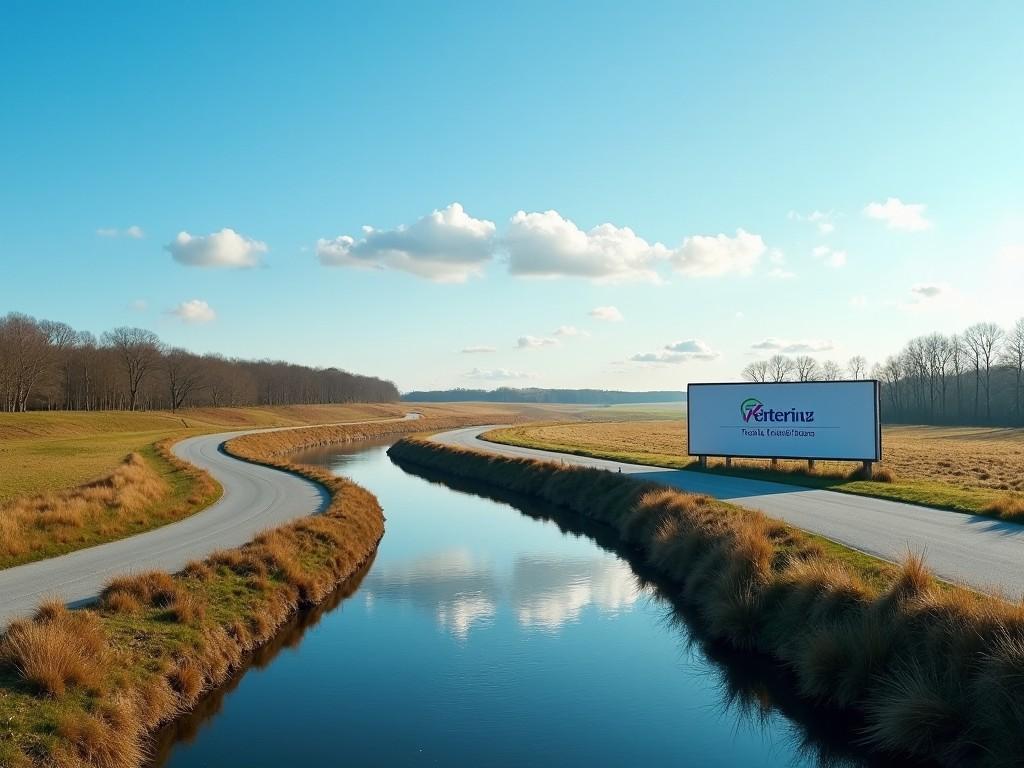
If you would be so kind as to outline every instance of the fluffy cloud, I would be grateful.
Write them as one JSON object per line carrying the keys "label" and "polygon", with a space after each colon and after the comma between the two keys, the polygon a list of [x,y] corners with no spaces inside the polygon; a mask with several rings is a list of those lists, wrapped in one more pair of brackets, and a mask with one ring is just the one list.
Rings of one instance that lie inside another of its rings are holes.
{"label": "fluffy cloud", "polygon": [[668,250],[659,243],[650,244],[627,227],[620,228],[606,222],[585,232],[572,221],[563,217],[556,211],[526,213],[520,209],[511,219],[503,242],[508,258],[509,270],[513,275],[550,277],[557,276],[576,276],[608,281],[635,280],[659,281],[654,265],[668,256]]}
{"label": "fluffy cloud", "polygon": [[495,347],[487,345],[473,345],[462,348],[460,353],[467,354],[471,354],[492,353],[497,351]]}
{"label": "fluffy cloud", "polygon": [[835,250],[827,246],[818,246],[813,249],[813,256],[825,265],[835,269],[841,268],[845,266],[847,262],[847,253],[843,250]]}
{"label": "fluffy cloud", "polygon": [[217,232],[202,236],[194,236],[185,231],[180,232],[174,240],[164,247],[176,262],[187,266],[210,267],[247,268],[257,266],[260,262],[260,255],[268,251],[266,243],[248,238],[229,228],[225,228]]}
{"label": "fluffy cloud", "polygon": [[885,222],[888,229],[907,231],[922,231],[931,227],[932,222],[925,217],[926,204],[916,204],[904,203],[898,198],[890,197],[883,203],[873,202],[864,207],[864,214],[870,218]]}
{"label": "fluffy cloud", "polygon": [[590,310],[589,315],[603,321],[612,322],[620,322],[624,320],[622,313],[614,306],[600,306]]}
{"label": "fluffy cloud", "polygon": [[798,221],[805,221],[815,224],[819,232],[824,235],[830,234],[835,230],[834,217],[833,211],[824,212],[816,210],[808,214],[802,214],[796,211],[790,210],[787,216],[788,219]]}
{"label": "fluffy cloud", "polygon": [[489,369],[474,368],[465,374],[465,378],[495,381],[506,381],[528,379],[532,377],[532,374],[526,372],[504,369],[505,368]]}
{"label": "fluffy cloud", "polygon": [[553,335],[557,337],[586,337],[590,335],[587,331],[583,330],[571,325],[562,325],[554,331]]}
{"label": "fluffy cloud", "polygon": [[112,238],[125,237],[135,239],[141,239],[145,236],[142,228],[137,225],[133,225],[124,229],[110,228],[100,228],[96,230],[96,234],[101,237]]}
{"label": "fluffy cloud", "polygon": [[700,235],[686,238],[681,247],[672,253],[671,262],[678,272],[689,276],[719,276],[727,274],[749,274],[768,248],[760,236],[738,229],[735,237],[730,237],[724,234],[709,236]]}
{"label": "fluffy cloud", "polygon": [[518,337],[517,344],[517,348],[522,349],[536,349],[544,347],[555,346],[559,344],[558,339],[546,337],[537,337],[529,335]]}
{"label": "fluffy cloud", "polygon": [[631,357],[630,361],[645,363],[668,363],[673,364],[686,362],[692,360],[709,361],[719,357],[719,353],[711,349],[709,345],[699,339],[688,339],[667,344],[661,349],[655,352],[639,353]]}
{"label": "fluffy cloud", "polygon": [[819,340],[785,340],[773,337],[769,337],[751,345],[752,350],[778,352],[786,354],[812,353],[828,351],[834,349],[833,341]]}
{"label": "fluffy cloud", "polygon": [[316,246],[317,255],[322,265],[398,270],[438,282],[464,282],[471,276],[479,273],[493,255],[495,224],[490,221],[472,218],[459,203],[455,202],[442,210],[436,210],[412,224],[389,230],[378,230],[364,226],[361,240],[345,235],[330,240],[319,239]]}
{"label": "fluffy cloud", "polygon": [[169,314],[175,315],[184,322],[189,323],[198,324],[210,322],[216,318],[216,314],[206,301],[197,299],[181,302],[176,308],[170,310]]}
{"label": "fluffy cloud", "polygon": [[909,290],[910,296],[909,300],[895,304],[898,308],[910,312],[929,312],[936,311],[951,312],[958,311],[962,312],[972,307],[975,302],[969,301],[961,295],[949,283],[937,282],[923,282],[912,285]]}

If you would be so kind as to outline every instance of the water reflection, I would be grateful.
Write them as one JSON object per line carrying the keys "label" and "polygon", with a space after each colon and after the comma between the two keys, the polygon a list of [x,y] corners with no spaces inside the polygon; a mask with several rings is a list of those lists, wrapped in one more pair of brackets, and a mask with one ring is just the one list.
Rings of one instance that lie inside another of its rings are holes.
{"label": "water reflection", "polygon": [[707,639],[685,605],[675,602],[675,589],[649,570],[607,528],[490,488],[390,463],[379,449],[320,450],[318,462],[341,470],[378,494],[388,517],[388,530],[372,570],[337,596],[344,611],[328,606],[296,624],[273,648],[253,658],[259,672],[239,677],[204,701],[200,711],[163,734],[155,764],[172,768],[243,765],[251,768],[348,763],[360,765],[625,765],[649,763],[727,766],[834,766],[887,765],[886,760],[856,752],[857,723],[812,710],[793,694],[794,684],[783,668],[755,655],[736,653]]}
{"label": "water reflection", "polygon": [[614,555],[600,554],[589,558],[519,553],[514,556],[510,565],[480,560],[463,548],[377,567],[366,580],[361,593],[368,605],[384,600],[406,602],[433,614],[439,626],[461,639],[466,639],[472,629],[490,626],[500,611],[507,609],[522,628],[556,632],[566,623],[578,620],[582,611],[590,605],[606,616],[627,610],[635,603],[642,590],[629,566]]}

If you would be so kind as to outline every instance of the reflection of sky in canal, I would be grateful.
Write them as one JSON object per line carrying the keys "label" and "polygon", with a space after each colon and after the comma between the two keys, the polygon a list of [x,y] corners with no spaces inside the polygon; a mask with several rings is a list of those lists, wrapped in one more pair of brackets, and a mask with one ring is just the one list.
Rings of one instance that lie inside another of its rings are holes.
{"label": "reflection of sky in canal", "polygon": [[509,561],[495,562],[476,558],[466,549],[456,549],[410,559],[377,564],[364,583],[361,593],[370,607],[378,600],[404,601],[433,614],[439,625],[464,640],[473,628],[489,626],[499,612],[509,611],[523,629],[557,631],[566,623],[578,620],[583,611],[590,607],[608,615],[629,609],[637,599],[639,591],[635,578],[627,565],[613,556],[567,557],[558,555],[516,554]]}
{"label": "reflection of sky in canal", "polygon": [[688,643],[686,626],[673,623],[671,608],[655,593],[639,589],[629,566],[587,538],[564,532],[555,524],[523,515],[512,506],[459,492],[412,475],[391,464],[380,448],[323,451],[323,461],[376,493],[387,516],[387,530],[374,563],[356,592],[303,634],[301,643],[282,652],[268,667],[249,671],[195,738],[180,739],[158,765],[174,768],[244,765],[248,768],[352,764],[370,766],[483,765],[513,768],[537,765],[579,766],[696,765],[720,768],[786,768],[817,763],[787,719],[765,704],[764,690],[735,679],[745,692],[740,704],[697,644]]}

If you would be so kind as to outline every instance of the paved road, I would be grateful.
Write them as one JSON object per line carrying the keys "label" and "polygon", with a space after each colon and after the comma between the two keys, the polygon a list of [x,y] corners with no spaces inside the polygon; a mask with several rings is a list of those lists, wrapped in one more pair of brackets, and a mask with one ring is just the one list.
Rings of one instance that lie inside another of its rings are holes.
{"label": "paved road", "polygon": [[561,461],[569,464],[599,468],[710,496],[763,511],[768,515],[873,555],[896,561],[908,551],[923,553],[930,568],[941,577],[987,591],[1003,591],[1008,597],[1024,598],[1024,525],[1000,521],[989,517],[931,509],[910,504],[770,482],[618,462],[486,442],[477,437],[493,427],[473,427],[438,434],[431,438],[444,444],[505,455]]}
{"label": "paved road", "polygon": [[[236,459],[221,451],[225,440],[259,430],[245,430],[192,437],[177,443],[172,449],[177,456],[210,472],[223,488],[223,497],[205,510],[182,520],[138,535],[53,558],[0,571],[0,627],[6,626],[13,618],[31,613],[43,597],[58,596],[72,604],[81,604],[94,599],[108,580],[115,574],[152,569],[178,571],[190,560],[204,557],[217,549],[238,546],[251,540],[258,532],[322,510],[330,497],[322,486],[299,476]],[[418,418],[418,414],[410,413],[405,419]]]}

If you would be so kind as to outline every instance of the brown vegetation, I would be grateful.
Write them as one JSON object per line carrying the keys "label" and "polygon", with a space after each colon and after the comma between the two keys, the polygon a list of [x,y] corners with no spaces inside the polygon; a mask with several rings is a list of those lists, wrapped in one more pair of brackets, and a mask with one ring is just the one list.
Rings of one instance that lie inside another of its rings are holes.
{"label": "brown vegetation", "polygon": [[679,585],[684,599],[696,608],[711,636],[732,646],[770,654],[791,670],[801,694],[820,704],[862,717],[864,743],[878,751],[903,753],[949,765],[1014,763],[1024,751],[1024,607],[933,580],[919,557],[908,557],[900,567],[869,561],[763,515],[700,496],[639,482],[619,474],[462,450],[410,438],[391,447],[392,457],[532,496],[611,526],[624,542],[642,552],[647,562]]}
{"label": "brown vegetation", "polygon": [[[207,473],[178,459],[170,451],[170,441],[160,441],[150,451],[151,461],[136,453],[130,454],[116,470],[107,477],[67,490],[17,498],[0,505],[0,568],[59,554],[139,532],[180,519],[205,507],[219,495],[220,488]],[[163,472],[154,467],[158,463]]]}

